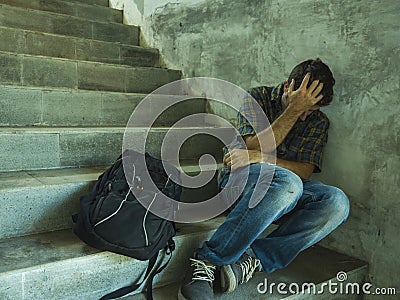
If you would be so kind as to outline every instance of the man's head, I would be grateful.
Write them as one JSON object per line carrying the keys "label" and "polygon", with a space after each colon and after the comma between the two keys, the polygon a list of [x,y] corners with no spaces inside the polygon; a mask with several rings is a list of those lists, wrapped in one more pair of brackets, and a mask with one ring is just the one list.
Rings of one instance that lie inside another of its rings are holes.
{"label": "man's head", "polygon": [[332,73],[327,65],[318,58],[314,60],[310,59],[302,62],[293,68],[290,74],[288,79],[285,83],[284,88],[284,92],[286,93],[289,87],[289,83],[293,80],[295,81],[294,90],[297,90],[300,86],[306,74],[310,72],[311,76],[309,79],[307,87],[311,85],[313,81],[318,80],[323,83],[323,87],[320,93],[324,96],[319,102],[308,110],[302,113],[303,114],[299,117],[303,122],[314,110],[318,110],[321,106],[325,106],[330,104],[333,99],[333,87],[335,83],[335,80]]}
{"label": "man's head", "polygon": [[308,84],[308,88],[314,80],[318,80],[323,83],[323,88],[321,92],[323,98],[318,102],[318,106],[325,106],[330,104],[333,99],[333,87],[335,83],[335,80],[331,71],[327,65],[318,58],[314,60],[310,59],[302,62],[294,67],[290,74],[287,82],[290,83],[294,78],[295,82],[294,90],[297,90],[300,86],[303,79],[307,73],[311,74]]}

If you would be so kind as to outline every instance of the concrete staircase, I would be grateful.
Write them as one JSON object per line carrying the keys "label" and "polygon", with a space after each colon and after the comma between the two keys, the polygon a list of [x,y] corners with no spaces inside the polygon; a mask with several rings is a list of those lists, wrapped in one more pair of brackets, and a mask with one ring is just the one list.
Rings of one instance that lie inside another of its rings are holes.
{"label": "concrete staircase", "polygon": [[[102,171],[120,155],[122,137],[126,123],[135,107],[146,95],[162,85],[181,78],[181,71],[161,68],[159,52],[155,49],[140,47],[139,42],[140,28],[121,24],[122,12],[108,8],[108,0],[35,0],[0,0],[0,227],[0,299],[95,299],[117,288],[131,283],[141,272],[145,266],[144,262],[90,248],[72,234],[71,214],[78,210],[78,200],[92,185]],[[170,266],[155,279],[155,286],[162,287],[179,281],[188,258],[199,244],[210,236],[224,217],[220,217],[206,222],[194,224],[178,224],[177,248]],[[160,116],[151,129],[145,148],[154,155],[159,156],[161,142],[169,127],[184,116],[206,111],[206,102],[200,98],[180,103]],[[180,152],[182,170],[194,175],[198,170],[197,160],[205,152],[221,158],[221,142],[203,134],[189,139]],[[354,272],[361,279],[366,273],[366,264],[323,249],[318,264],[327,266],[331,273],[321,276],[313,269],[287,269],[293,274],[307,273],[312,279],[325,280],[335,272],[342,270]],[[206,200],[217,192],[215,179],[200,189],[185,189],[182,198],[187,202]],[[133,128],[135,138],[139,141],[143,140],[145,127]],[[198,128],[175,128],[178,134],[194,133]],[[175,285],[171,285],[168,297],[174,298]],[[162,290],[159,299],[169,299]],[[219,131],[224,129],[211,127],[207,130]],[[202,129],[207,128],[207,124],[198,124]],[[310,257],[306,255],[299,260],[305,261]],[[230,299],[240,299],[233,295]]]}

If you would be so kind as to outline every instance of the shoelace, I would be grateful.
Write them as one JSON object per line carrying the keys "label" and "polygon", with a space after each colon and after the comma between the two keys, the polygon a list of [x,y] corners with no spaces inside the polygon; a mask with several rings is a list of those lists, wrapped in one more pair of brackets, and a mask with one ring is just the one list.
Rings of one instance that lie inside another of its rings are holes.
{"label": "shoelace", "polygon": [[257,268],[259,268],[261,263],[259,259],[256,259],[250,256],[249,255],[247,260],[240,263],[239,265],[241,269],[242,273],[242,277],[239,283],[242,284],[249,281],[252,277]]}
{"label": "shoelace", "polygon": [[214,279],[214,271],[216,267],[212,265],[207,265],[204,261],[191,258],[190,257],[191,265],[195,267],[193,274],[192,280],[200,280],[212,282]]}

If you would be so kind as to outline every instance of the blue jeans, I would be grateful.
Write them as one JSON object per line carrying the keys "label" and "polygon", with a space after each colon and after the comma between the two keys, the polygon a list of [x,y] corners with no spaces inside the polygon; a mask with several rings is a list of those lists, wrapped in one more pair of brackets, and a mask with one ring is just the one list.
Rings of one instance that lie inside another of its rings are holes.
{"label": "blue jeans", "polygon": [[[197,251],[198,257],[219,266],[235,263],[242,254],[250,247],[260,260],[264,270],[268,273],[286,266],[302,251],[318,242],[326,236],[346,220],[349,214],[349,201],[346,195],[339,189],[311,179],[303,179],[287,169],[277,166],[269,188],[259,203],[254,208],[249,208],[249,200],[256,187],[257,180],[264,170],[259,163],[250,165],[249,178],[243,191],[236,205],[213,235],[210,240],[204,243]],[[267,236],[262,238],[257,238],[272,222],[279,225],[277,229]],[[220,184],[223,188],[227,181],[227,175]]]}

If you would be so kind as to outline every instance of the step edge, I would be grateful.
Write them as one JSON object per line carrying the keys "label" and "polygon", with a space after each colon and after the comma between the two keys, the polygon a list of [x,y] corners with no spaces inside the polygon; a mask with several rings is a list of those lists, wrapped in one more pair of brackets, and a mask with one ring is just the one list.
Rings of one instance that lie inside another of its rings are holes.
{"label": "step edge", "polygon": [[[122,13],[122,10],[118,9],[108,6],[99,5],[95,4],[89,4],[76,1],[77,2],[65,1],[57,0],[53,0],[50,2],[61,3],[69,3],[72,5],[79,7],[84,7],[89,8],[93,7],[106,11],[106,10],[110,11],[110,15],[118,13]],[[51,12],[53,11],[41,10],[43,9],[32,8],[5,3],[1,2],[0,4],[2,4],[14,7],[23,8],[28,8],[36,11],[47,12]],[[62,13],[53,12],[53,13],[61,15],[73,16],[75,15],[71,15]],[[109,21],[107,22],[121,24],[120,22],[113,21]],[[123,15],[121,19],[123,22]]]}
{"label": "step edge", "polygon": [[77,133],[106,132],[124,132],[128,127],[130,131],[131,130],[149,131],[156,132],[162,132],[170,130],[176,130],[180,131],[185,130],[196,130],[200,129],[211,130],[234,130],[230,127],[216,127],[212,125],[207,126],[190,126],[176,127],[172,128],[167,126],[148,127],[144,126],[143,127],[119,126],[78,126],[74,127],[68,126],[56,126],[52,127],[48,126],[20,126],[22,127],[13,126],[7,127],[0,126],[0,134],[22,134],[26,133],[35,134],[48,134],[71,133]]}
{"label": "step edge", "polygon": [[[145,97],[152,94],[150,93],[145,93],[123,92],[114,91],[98,90],[94,90],[74,89],[70,89],[63,87],[52,87],[30,86],[20,86],[14,85],[0,84],[0,88],[6,88],[18,90],[35,90],[43,92],[60,92],[73,93],[71,94],[78,93],[94,93],[98,94],[101,93],[112,94],[127,95],[134,96],[132,95],[143,96]],[[172,95],[164,94],[166,95],[161,94],[157,94],[157,95],[164,96],[169,96],[174,97],[178,95]],[[24,126],[27,127],[29,126]]]}
{"label": "step edge", "polygon": [[80,17],[63,14],[55,13],[56,12],[38,10],[30,8],[20,7],[2,3],[0,3],[0,8],[3,6],[9,7],[13,9],[21,10],[25,10],[32,11],[39,14],[52,14],[50,15],[65,17],[72,18],[84,21],[91,23],[96,23],[105,24],[122,27],[125,28],[133,28],[139,30],[140,30],[140,27],[136,25],[131,25],[122,23],[110,22],[103,22],[92,20],[85,19]]}
{"label": "step edge", "polygon": [[[43,267],[49,266],[53,266],[58,264],[62,264],[70,262],[79,263],[79,261],[84,261],[88,259],[95,259],[113,257],[120,257],[127,261],[134,261],[139,263],[143,261],[140,260],[108,251],[101,250],[91,247],[91,248],[98,252],[93,253],[78,255],[78,256],[45,263],[17,269],[13,270],[9,270],[4,272],[0,272],[0,277],[13,276],[23,273],[31,272]],[[189,232],[182,234],[177,233],[174,237],[175,243],[178,240],[184,239],[185,237],[194,235],[199,234],[210,233],[216,230],[218,226],[206,229],[201,229],[194,231]],[[34,234],[23,236],[6,238],[0,239],[0,241],[6,242],[8,239],[28,237],[34,235],[39,235],[48,232],[42,232]],[[73,229],[63,229],[61,230],[55,230],[58,231],[70,231]],[[87,245],[82,241],[78,241],[84,245]],[[215,217],[218,218],[224,218],[222,217]]]}
{"label": "step edge", "polygon": [[[85,4],[91,6],[97,6],[104,7],[113,8],[109,6],[109,3],[108,6],[104,5],[94,4]],[[69,3],[82,3],[77,0],[73,1],[75,0],[61,0]],[[120,10],[122,9],[118,9],[116,10]],[[113,9],[115,9],[114,7]]]}
{"label": "step edge", "polygon": [[135,66],[120,64],[105,63],[101,62],[93,61],[89,61],[74,59],[70,59],[57,57],[38,55],[11,52],[5,51],[1,51],[0,49],[0,55],[7,55],[12,56],[23,57],[43,59],[61,61],[66,61],[75,64],[86,64],[99,65],[103,66],[120,68],[127,69],[137,69],[138,71],[145,70],[159,70],[167,72],[176,73],[182,73],[182,71],[181,70],[173,69],[158,67],[151,67]]}
{"label": "step edge", "polygon": [[[11,27],[0,25],[0,29],[4,28],[7,29],[16,30],[35,34],[39,35],[43,35],[68,38],[70,39],[77,40],[93,41],[101,43],[109,44],[113,44],[117,46],[133,48],[138,48],[146,50],[150,50],[159,53],[159,49],[152,47],[148,47],[137,45],[123,44],[125,43],[108,41],[93,39],[74,36],[65,35],[53,33],[43,32],[25,29],[21,28]],[[8,52],[11,53],[16,53],[14,52]],[[5,52],[7,51],[2,51]]]}
{"label": "step edge", "polygon": [[[16,187],[11,185],[8,187],[0,188],[0,192],[35,189],[39,188],[42,189],[51,186],[65,186],[77,184],[80,185],[93,183],[97,181],[97,179],[110,165],[105,166],[100,166],[89,168],[86,167],[82,168],[75,167],[53,168],[37,170],[9,171],[2,171],[0,174],[13,174],[17,175],[20,174],[26,176],[32,180],[35,184],[28,184]],[[200,171],[199,165],[194,164],[177,166],[178,171],[188,174],[194,174]],[[223,166],[222,162],[218,162],[217,164],[209,164],[203,165],[203,172],[216,172]],[[59,173],[62,170],[68,170],[72,171],[86,168],[88,172],[66,175],[59,174],[55,176],[51,176],[51,172]],[[16,177],[15,178],[3,179],[10,183],[20,181],[20,178]],[[61,181],[54,180],[51,182],[45,182],[49,178],[59,178]],[[77,176],[81,177],[88,176],[92,176],[92,179],[88,178],[86,179],[82,178],[77,180]],[[37,172],[42,173],[48,173],[46,174],[33,174]],[[72,180],[61,179],[70,177]]]}

